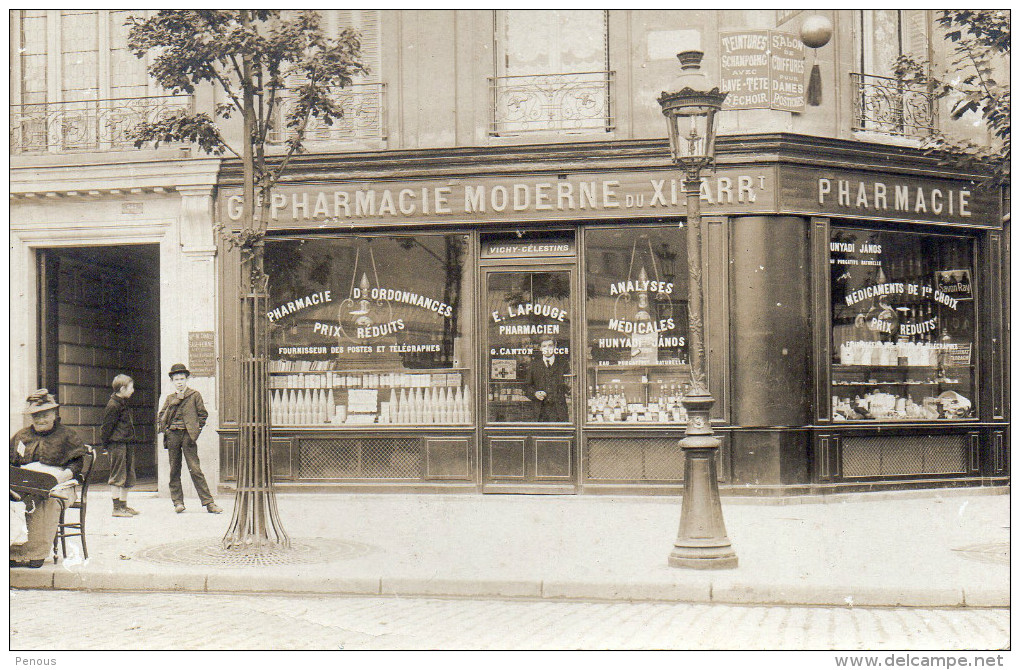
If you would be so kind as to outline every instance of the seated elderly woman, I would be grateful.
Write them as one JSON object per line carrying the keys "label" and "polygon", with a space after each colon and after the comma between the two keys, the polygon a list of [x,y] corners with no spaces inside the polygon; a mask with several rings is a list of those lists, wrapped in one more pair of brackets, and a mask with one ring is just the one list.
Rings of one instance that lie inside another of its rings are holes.
{"label": "seated elderly woman", "polygon": [[[84,459],[88,452],[86,446],[76,433],[60,423],[57,409],[59,405],[47,389],[40,389],[28,396],[25,414],[30,416],[32,424],[16,432],[10,441],[10,465],[40,468],[57,475],[58,481],[73,478],[81,482]],[[10,567],[40,568],[51,552],[60,517],[61,501],[51,496],[25,495],[28,541],[22,545],[10,545]],[[73,496],[73,491],[62,495]]]}

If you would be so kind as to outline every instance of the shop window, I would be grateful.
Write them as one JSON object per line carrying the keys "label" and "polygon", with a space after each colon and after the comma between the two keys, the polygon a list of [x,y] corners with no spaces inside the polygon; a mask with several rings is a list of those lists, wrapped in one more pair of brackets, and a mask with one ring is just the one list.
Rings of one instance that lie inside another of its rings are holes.
{"label": "shop window", "polygon": [[626,229],[591,229],[585,235],[586,268],[587,368],[587,423],[673,423],[687,421],[681,400],[690,382],[688,347],[686,245],[682,231],[676,226],[662,227],[630,227]]}
{"label": "shop window", "polygon": [[495,13],[495,31],[496,76],[490,80],[493,106],[490,135],[514,135],[531,131],[604,132],[613,130],[611,99],[612,73],[608,64],[608,19],[606,10],[502,10]]}
{"label": "shop window", "polygon": [[910,421],[962,419],[976,416],[975,359],[975,294],[972,243],[968,238],[903,232],[882,232],[851,228],[834,228],[830,237],[830,260],[832,307],[832,415],[834,421]]}
{"label": "shop window", "polygon": [[859,71],[851,74],[854,99],[854,129],[910,137],[924,137],[936,127],[937,115],[936,101],[930,90],[905,83],[896,74],[896,61],[901,56],[909,56],[918,61],[929,61],[930,21],[927,10],[861,10],[859,14],[858,41]]}
{"label": "shop window", "polygon": [[270,279],[271,420],[275,426],[312,425],[331,427],[374,425],[466,425],[472,423],[472,399],[469,375],[472,357],[470,297],[473,293],[467,238],[463,235],[386,236],[271,240],[266,248],[266,266]]}

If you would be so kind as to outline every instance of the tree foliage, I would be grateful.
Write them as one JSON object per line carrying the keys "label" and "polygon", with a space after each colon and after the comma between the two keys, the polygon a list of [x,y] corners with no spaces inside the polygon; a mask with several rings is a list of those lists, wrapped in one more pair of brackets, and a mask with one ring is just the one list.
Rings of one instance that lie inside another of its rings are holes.
{"label": "tree foliage", "polygon": [[[200,85],[210,84],[221,92],[225,101],[215,105],[214,118],[203,112],[179,111],[139,125],[132,131],[135,147],[181,142],[197,145],[201,150],[212,155],[232,154],[244,161],[250,155],[258,208],[251,202],[252,221],[245,222],[249,230],[238,233],[224,233],[230,243],[248,250],[265,235],[265,212],[272,191],[293,155],[304,151],[305,132],[312,118],[329,126],[343,117],[343,111],[330,92],[352,84],[353,77],[368,71],[361,61],[360,40],[358,33],[345,27],[335,38],[324,35],[317,11],[246,10],[161,10],[148,19],[130,18],[129,47],[137,57],[151,56],[150,74],[162,87],[176,94],[193,94]],[[252,129],[248,138],[250,151],[228,144],[218,122],[236,116]],[[277,161],[267,159],[267,145],[276,132],[286,137],[283,154]]]}
{"label": "tree foliage", "polygon": [[939,10],[935,21],[945,30],[945,38],[952,43],[952,52],[942,72],[935,72],[928,62],[908,56],[901,57],[897,64],[897,74],[907,83],[929,88],[939,100],[946,99],[951,102],[950,117],[955,121],[978,113],[990,137],[990,143],[979,144],[938,130],[927,139],[925,145],[929,152],[939,155],[944,163],[968,170],[976,170],[989,173],[989,180],[1002,187],[1010,183],[1011,140],[1010,135],[1010,89],[1008,80],[999,82],[998,76],[1009,76],[1010,36],[1010,16],[1008,10]]}

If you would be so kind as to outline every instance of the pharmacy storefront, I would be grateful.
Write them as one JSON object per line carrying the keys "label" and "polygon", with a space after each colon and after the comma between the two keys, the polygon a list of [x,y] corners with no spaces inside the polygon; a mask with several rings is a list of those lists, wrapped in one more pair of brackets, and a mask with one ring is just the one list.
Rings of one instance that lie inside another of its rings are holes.
{"label": "pharmacy storefront", "polygon": [[[274,474],[281,486],[385,490],[471,490],[528,493],[677,491],[682,481],[683,396],[689,384],[687,303],[688,272],[683,199],[675,173],[663,169],[405,180],[297,181],[279,186],[271,204],[271,236],[267,244]],[[765,165],[722,165],[704,182],[706,317],[709,382],[718,401],[713,415],[722,440],[723,489],[757,492],[923,480],[969,481],[992,474],[1005,428],[993,432],[981,341],[989,270],[980,263],[999,210],[968,183]],[[221,427],[221,476],[231,481],[236,434],[227,408]],[[221,189],[218,215],[227,226],[240,217],[238,189],[228,181]],[[223,280],[223,319],[229,319],[234,282]],[[221,382],[222,406],[232,407],[230,374]]]}

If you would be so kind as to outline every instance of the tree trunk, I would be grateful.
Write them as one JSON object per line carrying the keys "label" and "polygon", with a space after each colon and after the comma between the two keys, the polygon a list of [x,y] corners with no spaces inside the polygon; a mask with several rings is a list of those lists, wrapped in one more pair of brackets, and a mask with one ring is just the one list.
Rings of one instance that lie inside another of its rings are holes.
{"label": "tree trunk", "polygon": [[[224,548],[259,552],[280,547],[289,548],[290,542],[278,514],[271,468],[271,429],[268,384],[268,340],[266,318],[268,309],[267,280],[263,267],[264,254],[265,212],[270,194],[261,188],[262,203],[256,218],[254,136],[256,121],[250,55],[242,56],[243,132],[243,222],[246,245],[241,248],[240,305],[240,326],[238,330],[238,351],[240,359],[237,464],[237,489],[233,514],[229,528],[222,541]],[[242,26],[249,27],[250,18],[246,10],[240,10]]]}

